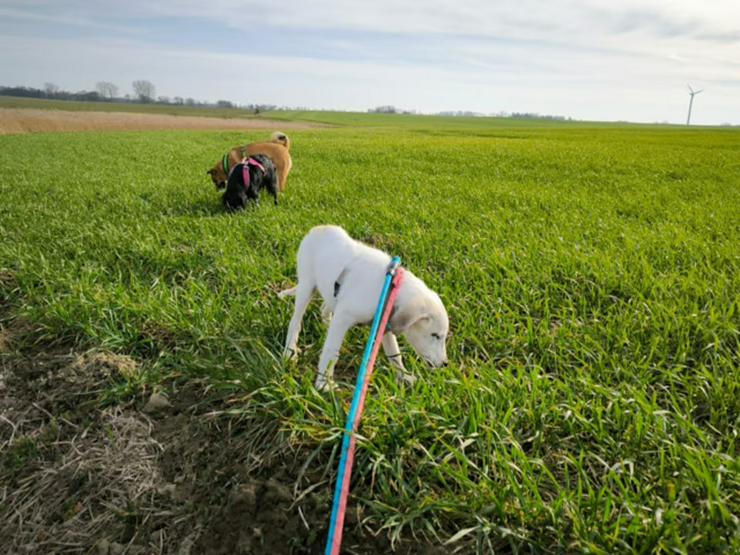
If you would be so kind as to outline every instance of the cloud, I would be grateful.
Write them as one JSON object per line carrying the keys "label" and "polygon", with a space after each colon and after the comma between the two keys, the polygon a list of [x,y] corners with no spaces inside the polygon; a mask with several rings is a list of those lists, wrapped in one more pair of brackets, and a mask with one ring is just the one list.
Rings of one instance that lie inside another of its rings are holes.
{"label": "cloud", "polygon": [[733,0],[715,0],[709,4],[679,0],[668,3],[662,0],[623,0],[617,3],[603,0],[504,0],[497,2],[482,0],[466,0],[452,4],[446,0],[381,0],[350,2],[335,0],[286,0],[269,3],[251,0],[213,0],[206,2],[195,0],[131,1],[99,0],[92,5],[86,0],[69,0],[61,4],[55,0],[5,0],[5,5],[18,11],[59,15],[63,17],[100,20],[106,18],[191,18],[216,21],[243,30],[257,19],[262,24],[291,28],[364,31],[403,34],[433,33],[462,36],[497,36],[509,38],[532,38],[577,41],[579,37],[571,34],[576,30],[588,36],[612,32],[642,30],[648,35],[661,36],[690,35],[694,33],[714,33],[720,36],[737,32],[740,19],[740,6]]}
{"label": "cloud", "polygon": [[284,0],[280,3],[229,0],[193,1],[100,0],[93,5],[86,0],[4,0],[0,13],[0,73],[15,84],[52,80],[70,88],[90,87],[100,78],[126,84],[138,77],[155,81],[161,94],[315,106],[361,109],[383,103],[431,111],[449,109],[538,111],[586,118],[681,121],[686,81],[713,87],[711,113],[697,107],[696,121],[739,121],[735,81],[740,69],[740,3],[720,0],[705,5],[683,1],[540,0],[466,1],[455,3],[439,0],[353,2]]}

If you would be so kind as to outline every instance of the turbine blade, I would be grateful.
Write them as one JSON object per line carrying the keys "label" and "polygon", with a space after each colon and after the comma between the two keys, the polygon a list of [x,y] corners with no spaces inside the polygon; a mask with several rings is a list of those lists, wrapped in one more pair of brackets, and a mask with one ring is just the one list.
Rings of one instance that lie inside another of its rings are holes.
{"label": "turbine blade", "polygon": [[703,92],[703,89],[700,90],[696,91],[695,90],[694,94],[700,94],[698,93]]}
{"label": "turbine blade", "polygon": [[693,93],[694,93],[694,92],[691,86],[689,85],[691,84],[687,84],[687,86],[690,92]]}

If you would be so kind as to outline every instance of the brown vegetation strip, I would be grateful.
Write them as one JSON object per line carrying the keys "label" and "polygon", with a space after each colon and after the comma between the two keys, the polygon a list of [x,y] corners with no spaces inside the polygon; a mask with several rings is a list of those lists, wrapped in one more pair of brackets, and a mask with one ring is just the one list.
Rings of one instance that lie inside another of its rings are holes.
{"label": "brown vegetation strip", "polygon": [[[305,555],[321,553],[327,530],[332,488],[330,449],[316,456],[281,432],[281,422],[273,415],[246,410],[245,398],[214,395],[205,381],[189,380],[150,396],[148,390],[114,404],[105,392],[142,372],[141,362],[124,355],[98,351],[78,352],[60,347],[47,351],[16,351],[25,341],[18,322],[3,320],[0,308],[0,331],[6,331],[5,347],[0,352],[0,544],[2,553],[213,555]],[[362,506],[349,506],[343,546],[348,554],[365,555],[393,552],[389,539],[366,524]],[[394,544],[397,555],[438,555],[446,550],[403,538]]]}
{"label": "brown vegetation strip", "polygon": [[0,135],[76,131],[170,130],[175,129],[213,130],[296,129],[305,129],[319,126],[312,124],[262,119],[236,118],[226,118],[111,112],[79,112],[52,110],[26,109],[0,109]]}

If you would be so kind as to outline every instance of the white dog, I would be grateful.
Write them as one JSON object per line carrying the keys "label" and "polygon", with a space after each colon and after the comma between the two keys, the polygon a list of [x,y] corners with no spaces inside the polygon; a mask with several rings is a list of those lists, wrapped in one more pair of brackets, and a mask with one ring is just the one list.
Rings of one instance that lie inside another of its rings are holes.
{"label": "white dog", "polygon": [[[368,324],[372,321],[384,282],[385,275],[391,259],[389,255],[353,239],[341,228],[335,226],[318,226],[311,229],[300,244],[297,255],[298,286],[278,293],[281,298],[291,294],[296,296],[295,308],[287,335],[284,356],[289,357],[294,355],[303,317],[314,290],[318,290],[324,302],[322,312],[326,318],[332,315],[327,336],[320,358],[318,375],[315,384],[317,389],[327,389],[333,386],[332,375],[345,334],[353,326],[360,323]],[[447,366],[446,343],[449,325],[447,312],[439,296],[407,270],[405,272],[382,344],[385,353],[399,370],[398,378],[410,382],[414,379],[405,373],[395,333],[402,333],[420,356],[432,367]]]}

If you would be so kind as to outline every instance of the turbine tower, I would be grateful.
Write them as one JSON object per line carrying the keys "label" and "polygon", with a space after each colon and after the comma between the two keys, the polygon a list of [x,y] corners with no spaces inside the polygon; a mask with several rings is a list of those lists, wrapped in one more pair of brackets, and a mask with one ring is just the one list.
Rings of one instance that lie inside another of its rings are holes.
{"label": "turbine tower", "polygon": [[690,125],[690,121],[692,108],[694,97],[697,93],[698,94],[704,90],[702,89],[695,91],[694,91],[691,86],[687,84],[687,86],[690,92],[689,91],[690,97],[690,101],[688,111],[687,121],[686,126]]}

